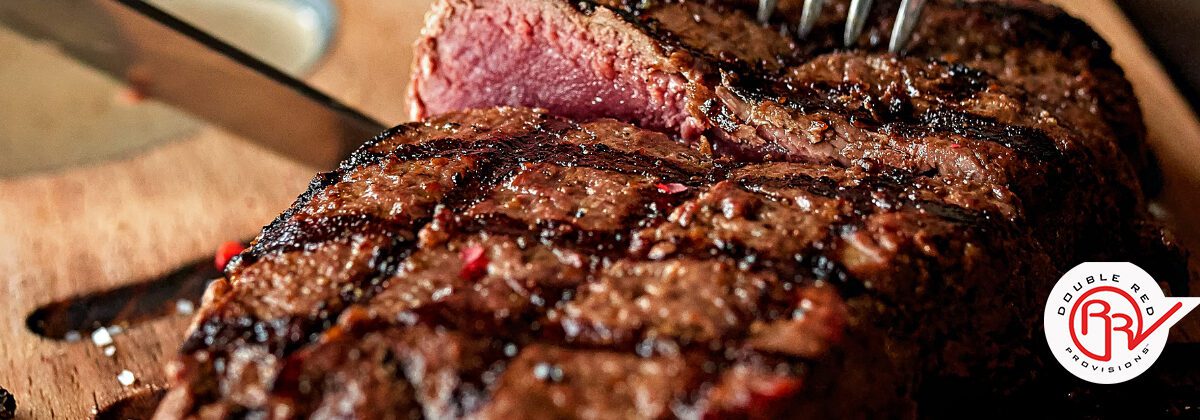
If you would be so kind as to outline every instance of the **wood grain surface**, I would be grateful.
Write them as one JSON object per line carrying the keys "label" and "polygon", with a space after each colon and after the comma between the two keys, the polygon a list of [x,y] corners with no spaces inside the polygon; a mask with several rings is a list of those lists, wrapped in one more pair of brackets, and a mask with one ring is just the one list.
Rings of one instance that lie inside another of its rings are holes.
{"label": "wood grain surface", "polygon": [[[39,337],[25,327],[25,317],[39,305],[87,292],[108,289],[166,272],[178,265],[210,253],[222,241],[250,237],[301,192],[316,170],[285,160],[219,130],[212,128],[129,158],[74,169],[0,181],[0,286],[6,292],[0,296],[0,385],[16,395],[19,419],[90,418],[97,409],[129,396],[148,392],[163,384],[162,365],[180,343],[187,318],[180,314],[138,325],[115,337],[116,355],[108,357],[86,337],[73,343]],[[403,95],[410,59],[409,46],[418,34],[429,0],[340,0],[342,22],[329,54],[307,79],[322,90],[386,122],[401,122],[405,115]],[[1163,204],[1186,239],[1200,238],[1200,218],[1194,212],[1200,202],[1200,124],[1118,9],[1108,0],[1059,0],[1065,8],[1088,21],[1114,45],[1117,60],[1124,66],[1142,101],[1153,144],[1169,177]],[[127,368],[138,380],[128,388],[117,383],[117,375]],[[1187,324],[1187,338],[1200,337],[1195,322]]]}

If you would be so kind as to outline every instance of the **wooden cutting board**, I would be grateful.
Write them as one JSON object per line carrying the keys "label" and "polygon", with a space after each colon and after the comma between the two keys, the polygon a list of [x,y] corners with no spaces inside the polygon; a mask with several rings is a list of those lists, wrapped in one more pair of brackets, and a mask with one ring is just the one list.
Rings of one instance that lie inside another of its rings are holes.
{"label": "wooden cutting board", "polygon": [[[116,351],[110,358],[83,333],[78,342],[49,339],[30,332],[25,318],[39,306],[73,296],[113,288],[166,272],[181,264],[208,254],[223,241],[251,236],[301,192],[315,171],[290,162],[216,129],[206,129],[191,138],[182,139],[134,157],[70,170],[0,181],[0,285],[6,293],[0,296],[0,386],[16,394],[20,419],[86,418],[116,402],[135,403],[165,383],[161,367],[180,343],[187,316],[175,314],[133,326],[113,338]],[[340,0],[341,26],[329,54],[307,81],[386,122],[404,121],[403,95],[410,58],[409,45],[417,36],[429,0]],[[1164,202],[1178,231],[1190,239],[1200,239],[1200,217],[1194,213],[1200,202],[1200,123],[1122,14],[1110,0],[1059,0],[1063,7],[1090,22],[1114,47],[1117,60],[1124,66],[1141,99],[1153,145],[1168,176]],[[1172,337],[1200,338],[1200,323],[1192,322]],[[116,377],[126,369],[137,379],[132,386],[122,386]]]}

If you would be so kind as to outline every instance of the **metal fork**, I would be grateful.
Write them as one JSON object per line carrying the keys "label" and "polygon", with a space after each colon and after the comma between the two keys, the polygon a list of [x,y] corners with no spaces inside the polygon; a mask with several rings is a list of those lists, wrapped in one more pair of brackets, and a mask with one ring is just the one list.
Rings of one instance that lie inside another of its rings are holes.
{"label": "metal fork", "polygon": [[[893,53],[900,53],[902,48],[910,38],[921,11],[926,0],[902,0],[891,35],[889,42],[889,51]],[[865,21],[871,6],[872,0],[851,0],[850,7],[843,36],[843,44],[848,47],[854,44],[865,26]],[[798,29],[798,33],[801,38],[806,37],[814,27],[826,0],[805,0]],[[758,19],[764,22],[768,20],[776,8],[778,0],[759,0]]]}

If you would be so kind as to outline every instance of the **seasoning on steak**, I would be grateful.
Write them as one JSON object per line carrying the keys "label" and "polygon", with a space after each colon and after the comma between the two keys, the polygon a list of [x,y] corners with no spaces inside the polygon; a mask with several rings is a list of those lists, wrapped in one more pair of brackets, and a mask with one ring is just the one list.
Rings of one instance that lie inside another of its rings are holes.
{"label": "seasoning on steak", "polygon": [[[925,384],[970,379],[996,387],[974,397],[999,399],[1036,377],[1037,290],[1053,275],[1049,259],[1021,226],[1002,216],[1015,210],[987,193],[946,184],[934,177],[805,163],[742,164],[711,159],[660,134],[609,120],[578,123],[521,109],[500,108],[447,114],[424,123],[400,126],[364,146],[338,170],[317,176],[309,190],[235,261],[204,307],[174,369],[174,388],[158,412],[159,418],[269,416],[417,417],[579,417],[746,416],[787,413],[833,416],[914,412],[956,402],[917,399]],[[687,186],[677,193],[657,188],[664,182]],[[476,274],[462,268],[481,261],[486,265]]]}
{"label": "seasoning on steak", "polygon": [[1157,277],[1184,280],[1188,272],[1179,264],[1147,264],[1165,260],[1181,261],[1178,248],[1148,238],[1162,236],[1160,228],[1150,223],[1138,174],[1153,174],[1135,99],[1103,42],[1090,29],[1051,6],[937,1],[927,7],[906,58],[873,51],[890,20],[877,18],[862,40],[864,50],[833,52],[836,17],[844,14],[845,2],[837,2],[810,41],[796,42],[780,27],[755,23],[745,11],[699,2],[603,2],[552,0],[443,0],[436,3],[418,50],[412,86],[412,105],[418,118],[459,109],[500,105],[537,106],[574,119],[615,118],[680,136],[742,161],[800,161],[932,175],[936,179],[990,192],[1019,211],[1014,218],[1031,221],[1032,231],[1062,270],[1089,260],[1129,260],[1146,263]]}

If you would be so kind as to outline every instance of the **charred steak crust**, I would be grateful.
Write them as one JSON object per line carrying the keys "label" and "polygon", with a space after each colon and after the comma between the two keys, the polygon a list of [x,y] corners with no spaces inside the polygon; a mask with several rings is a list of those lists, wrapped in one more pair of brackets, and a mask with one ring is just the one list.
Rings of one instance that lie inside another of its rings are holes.
{"label": "charred steak crust", "polygon": [[[159,412],[160,418],[269,415],[282,417],[403,415],[434,417],[587,414],[595,417],[742,416],[757,413],[805,413],[828,416],[914,411],[917,378],[987,378],[997,384],[1029,382],[1034,348],[978,348],[977,341],[1032,342],[1034,282],[980,282],[975,279],[1048,278],[1049,257],[1025,236],[1026,228],[996,215],[1009,211],[1001,200],[928,177],[804,163],[744,164],[713,160],[660,134],[609,120],[577,123],[517,108],[453,113],[396,129],[364,146],[335,175],[321,174],[290,211],[266,228],[206,303],[174,371],[176,387]],[[294,235],[289,246],[265,245],[291,225],[338,227],[338,233]],[[865,404],[829,404],[865,392],[880,396]],[[997,314],[981,324],[966,312],[976,310]],[[483,271],[468,268],[484,260]]]}

